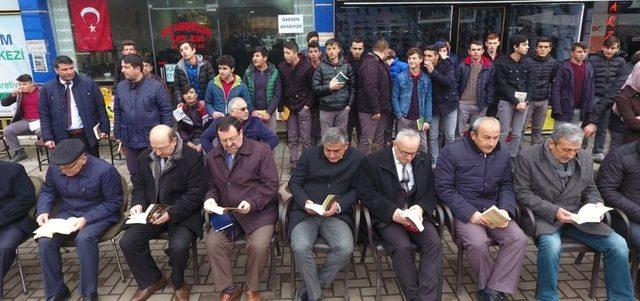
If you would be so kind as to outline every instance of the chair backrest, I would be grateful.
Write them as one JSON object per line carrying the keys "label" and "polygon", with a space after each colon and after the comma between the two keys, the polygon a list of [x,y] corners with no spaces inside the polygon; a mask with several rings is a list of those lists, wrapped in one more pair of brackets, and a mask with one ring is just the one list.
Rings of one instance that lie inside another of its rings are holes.
{"label": "chair backrest", "polygon": [[35,220],[35,214],[40,193],[41,190],[44,183],[44,181],[42,178],[34,176],[30,176],[30,178],[34,186],[35,190],[35,196],[36,202],[33,207],[29,210],[28,215],[31,219]]}

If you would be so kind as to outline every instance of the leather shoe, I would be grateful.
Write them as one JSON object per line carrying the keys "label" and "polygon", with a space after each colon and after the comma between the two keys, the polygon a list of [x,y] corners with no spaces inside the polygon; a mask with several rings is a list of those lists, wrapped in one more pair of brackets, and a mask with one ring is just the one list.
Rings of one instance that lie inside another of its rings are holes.
{"label": "leather shoe", "polygon": [[181,287],[177,288],[176,288],[174,284],[172,282],[172,285],[174,289],[174,295],[177,301],[187,301],[189,300],[190,288],[186,283],[183,283]]}
{"label": "leather shoe", "polygon": [[69,300],[71,295],[69,289],[65,286],[62,291],[59,292],[59,293],[52,297],[47,299],[49,301],[64,301]]}
{"label": "leather shoe", "polygon": [[82,300],[85,301],[97,301],[98,299],[98,295],[95,293],[91,294],[87,294],[83,295]]}
{"label": "leather shoe", "polygon": [[257,292],[247,290],[245,291],[246,299],[248,301],[260,301],[260,296],[259,292],[255,291]]}
{"label": "leather shoe", "polygon": [[167,278],[163,277],[160,280],[144,289],[138,289],[135,293],[131,300],[134,301],[141,301],[146,300],[155,292],[165,287],[167,283]]}
{"label": "leather shoe", "polygon": [[219,301],[234,301],[239,299],[241,294],[241,292],[240,287],[236,286],[232,294],[224,293],[226,292],[222,291],[220,292]]}

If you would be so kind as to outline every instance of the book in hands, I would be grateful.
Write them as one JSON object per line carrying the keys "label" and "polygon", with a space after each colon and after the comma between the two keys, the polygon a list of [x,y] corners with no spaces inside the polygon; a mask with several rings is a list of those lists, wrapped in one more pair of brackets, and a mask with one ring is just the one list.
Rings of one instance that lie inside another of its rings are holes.
{"label": "book in hands", "polygon": [[58,234],[67,235],[71,234],[79,218],[75,217],[71,217],[66,219],[62,219],[58,218],[50,219],[44,224],[38,228],[33,232],[35,234],[33,238],[37,239],[41,237],[45,237],[52,238],[54,234]]}
{"label": "book in hands", "polygon": [[607,212],[613,209],[613,208],[605,206],[599,206],[594,203],[588,203],[580,208],[577,214],[571,213],[570,219],[577,224],[590,223],[597,223],[601,222],[603,215]]}
{"label": "book in hands", "polygon": [[216,204],[212,202],[205,202],[203,207],[206,211],[214,213],[217,215],[222,215],[226,213],[224,212],[230,212],[238,210],[240,208],[234,207],[225,207],[219,206]]}
{"label": "book in hands", "polygon": [[350,79],[341,71],[333,78],[337,81],[341,83],[345,83]]}
{"label": "book in hands", "polygon": [[488,222],[488,227],[492,229],[496,228],[503,225],[511,220],[507,211],[500,209],[494,205],[489,208],[482,213],[482,217]]}
{"label": "book in hands", "polygon": [[425,117],[421,117],[416,120],[416,122],[418,131],[422,131],[423,127],[425,122],[427,121]]}
{"label": "book in hands", "polygon": [[338,199],[336,195],[330,194],[325,198],[325,199],[322,204],[305,204],[305,209],[311,210],[319,215],[324,215],[325,212],[330,210],[330,209],[333,205]]}
{"label": "book in hands", "polygon": [[174,118],[177,122],[180,121],[186,117],[187,117],[186,113],[184,113],[184,112],[181,106],[173,110],[173,116]]}
{"label": "book in hands", "polygon": [[520,102],[524,102],[526,99],[528,94],[526,93],[528,92],[521,92],[517,91],[514,93],[514,97]]}
{"label": "book in hands", "polygon": [[97,140],[100,140],[99,125],[99,123],[97,124],[92,128],[93,132],[94,135]]}
{"label": "book in hands", "polygon": [[424,231],[423,218],[419,211],[418,210],[414,210],[408,209],[409,210],[403,210],[402,216],[406,219],[411,223],[411,227],[406,227],[405,225],[405,229],[411,232],[420,232]]}
{"label": "book in hands", "polygon": [[145,211],[137,214],[131,215],[124,224],[149,224],[153,223],[156,219],[160,218],[170,207],[169,205],[161,204],[151,204]]}

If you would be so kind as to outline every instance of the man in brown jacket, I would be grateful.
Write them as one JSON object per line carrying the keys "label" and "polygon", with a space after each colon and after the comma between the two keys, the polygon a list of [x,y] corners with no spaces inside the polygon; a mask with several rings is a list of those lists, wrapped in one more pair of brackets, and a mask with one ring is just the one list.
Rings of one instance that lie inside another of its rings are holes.
{"label": "man in brown jacket", "polygon": [[[207,256],[212,268],[213,280],[216,289],[221,291],[219,300],[239,300],[241,287],[233,283],[230,255],[234,239],[241,235],[245,236],[248,253],[246,283],[246,296],[249,301],[260,300],[258,289],[259,279],[268,261],[270,241],[274,232],[277,215],[277,205],[274,200],[278,187],[278,176],[273,154],[268,145],[263,143],[244,138],[239,121],[232,116],[225,116],[218,122],[216,130],[220,141],[219,145],[207,154],[206,163],[209,173],[209,190],[205,197],[205,211],[210,213],[212,228],[206,236]],[[213,213],[210,208],[237,207],[233,212],[220,215]],[[230,222],[219,223],[227,216],[234,225],[226,227]]]}

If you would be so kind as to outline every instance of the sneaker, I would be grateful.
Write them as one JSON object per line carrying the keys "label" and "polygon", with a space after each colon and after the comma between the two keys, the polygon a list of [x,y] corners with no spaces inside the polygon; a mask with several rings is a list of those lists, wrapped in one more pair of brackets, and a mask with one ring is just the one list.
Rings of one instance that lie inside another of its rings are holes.
{"label": "sneaker", "polygon": [[10,161],[16,163],[24,160],[28,158],[28,157],[24,149],[19,149],[21,150],[16,151]]}
{"label": "sneaker", "polygon": [[594,162],[596,163],[600,163],[602,162],[604,158],[604,154],[602,153],[596,153],[598,154],[593,154],[592,157]]}

